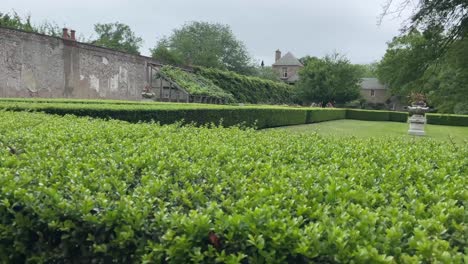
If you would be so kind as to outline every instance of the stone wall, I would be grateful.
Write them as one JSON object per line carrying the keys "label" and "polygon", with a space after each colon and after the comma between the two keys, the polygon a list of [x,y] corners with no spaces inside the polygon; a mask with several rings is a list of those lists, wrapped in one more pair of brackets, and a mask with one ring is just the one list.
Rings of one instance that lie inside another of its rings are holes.
{"label": "stone wall", "polygon": [[0,97],[40,97],[59,98],[110,99],[141,100],[141,93],[147,84],[147,63],[160,64],[148,57],[134,55],[95,46],[66,39],[47,36],[40,34],[24,32],[0,27]]}
{"label": "stone wall", "polygon": [[367,102],[374,103],[384,103],[390,98],[390,94],[388,90],[389,89],[374,89],[374,96],[371,96],[371,90],[373,89],[361,89],[360,91],[361,95]]}
{"label": "stone wall", "polygon": [[[280,79],[285,80],[295,75],[298,75],[299,72],[302,67],[303,66],[295,66],[297,65],[289,66],[274,65],[273,64],[272,69],[275,70],[280,78]],[[283,78],[283,68],[287,68],[287,78]]]}

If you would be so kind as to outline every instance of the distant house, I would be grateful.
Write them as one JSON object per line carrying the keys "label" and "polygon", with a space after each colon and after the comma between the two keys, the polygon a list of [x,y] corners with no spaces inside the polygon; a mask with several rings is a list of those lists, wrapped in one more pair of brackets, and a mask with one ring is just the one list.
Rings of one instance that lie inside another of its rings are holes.
{"label": "distant house", "polygon": [[400,96],[392,95],[387,85],[382,84],[377,78],[362,78],[361,84],[361,88],[360,92],[363,99],[365,99],[367,104],[372,104],[379,109],[378,105],[385,105],[384,107],[391,110],[396,110],[400,111],[404,110],[404,106]]}
{"label": "distant house", "polygon": [[391,95],[386,85],[382,85],[377,78],[362,78],[361,85],[361,89],[360,91],[361,95],[367,102],[376,104],[379,103],[386,103],[387,100],[390,99]]}
{"label": "distant house", "polygon": [[299,76],[298,73],[301,68],[305,66],[290,52],[286,53],[284,56],[281,56],[281,51],[277,50],[275,53],[275,63],[271,65],[273,69],[277,72],[281,80],[289,84],[293,84],[299,80]]}

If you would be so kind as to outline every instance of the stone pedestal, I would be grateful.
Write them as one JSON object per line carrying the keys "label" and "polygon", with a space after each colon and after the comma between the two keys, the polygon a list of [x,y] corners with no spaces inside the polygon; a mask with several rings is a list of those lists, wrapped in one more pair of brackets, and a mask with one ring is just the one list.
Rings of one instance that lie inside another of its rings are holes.
{"label": "stone pedestal", "polygon": [[426,118],[422,115],[413,114],[409,119],[409,127],[408,134],[413,135],[419,136],[423,136],[425,135],[424,126],[426,122]]}

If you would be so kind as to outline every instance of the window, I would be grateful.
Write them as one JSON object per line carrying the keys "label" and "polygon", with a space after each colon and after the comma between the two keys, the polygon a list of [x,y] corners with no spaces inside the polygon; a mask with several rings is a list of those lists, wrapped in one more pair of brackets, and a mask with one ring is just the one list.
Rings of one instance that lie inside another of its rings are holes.
{"label": "window", "polygon": [[370,92],[370,95],[373,97],[375,97],[375,90],[372,89]]}
{"label": "window", "polygon": [[282,77],[284,78],[288,78],[288,76],[287,67],[283,67],[282,70]]}

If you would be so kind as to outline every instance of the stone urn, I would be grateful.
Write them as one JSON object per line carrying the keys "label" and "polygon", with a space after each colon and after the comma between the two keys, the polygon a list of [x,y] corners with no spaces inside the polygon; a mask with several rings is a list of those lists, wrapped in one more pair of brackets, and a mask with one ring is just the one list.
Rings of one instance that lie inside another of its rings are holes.
{"label": "stone urn", "polygon": [[409,115],[410,113],[409,123],[409,127],[408,134],[413,135],[419,136],[423,136],[425,135],[424,126],[426,124],[426,120],[425,113],[429,111],[429,108],[424,104],[412,104],[414,105],[408,107]]}

